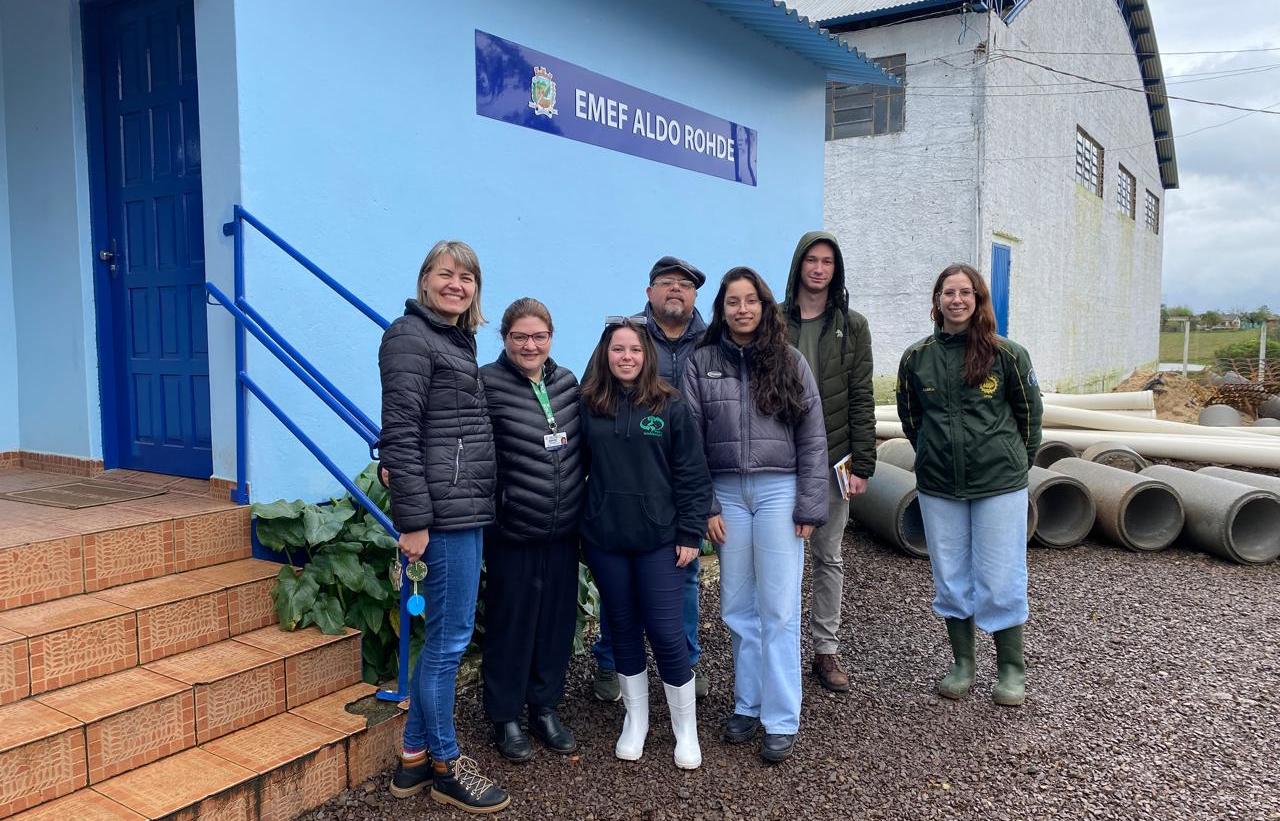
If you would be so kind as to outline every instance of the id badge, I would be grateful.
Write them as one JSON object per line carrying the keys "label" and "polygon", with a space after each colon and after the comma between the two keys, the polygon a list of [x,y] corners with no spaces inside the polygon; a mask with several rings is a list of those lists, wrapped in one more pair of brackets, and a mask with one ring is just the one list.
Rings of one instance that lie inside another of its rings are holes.
{"label": "id badge", "polygon": [[567,446],[567,433],[564,432],[548,433],[544,437],[544,448],[549,451],[555,451]]}

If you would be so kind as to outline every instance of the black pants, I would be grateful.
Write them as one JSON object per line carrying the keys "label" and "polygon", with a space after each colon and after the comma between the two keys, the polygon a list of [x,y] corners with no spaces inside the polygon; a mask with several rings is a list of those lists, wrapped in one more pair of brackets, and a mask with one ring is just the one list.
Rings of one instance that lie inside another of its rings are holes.
{"label": "black pants", "polygon": [[482,669],[485,711],[492,722],[518,721],[526,704],[534,708],[555,708],[562,698],[577,616],[578,560],[576,540],[553,542],[508,542],[490,530],[483,546],[486,564],[485,629]]}
{"label": "black pants", "polygon": [[646,669],[644,640],[647,635],[662,681],[675,687],[685,685],[692,676],[684,623],[684,592],[688,571],[677,567],[674,548],[659,549],[643,553],[619,553],[589,547],[586,552],[587,561],[600,592],[603,615],[611,634],[616,673],[629,676],[637,675]]}

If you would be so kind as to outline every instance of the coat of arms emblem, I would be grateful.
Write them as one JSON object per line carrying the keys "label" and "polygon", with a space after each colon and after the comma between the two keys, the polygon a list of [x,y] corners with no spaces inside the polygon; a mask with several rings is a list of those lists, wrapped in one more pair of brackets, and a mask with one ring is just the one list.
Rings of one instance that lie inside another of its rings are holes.
{"label": "coat of arms emblem", "polygon": [[531,80],[530,101],[528,105],[536,115],[551,117],[558,113],[555,107],[556,99],[556,84],[550,71],[544,67],[535,67]]}

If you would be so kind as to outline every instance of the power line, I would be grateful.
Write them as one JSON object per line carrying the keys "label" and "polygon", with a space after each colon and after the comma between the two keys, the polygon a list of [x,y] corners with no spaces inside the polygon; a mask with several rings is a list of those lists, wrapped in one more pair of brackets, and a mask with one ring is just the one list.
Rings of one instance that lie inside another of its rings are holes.
{"label": "power line", "polygon": [[[1122,90],[1139,93],[1149,96],[1155,93],[1153,90],[1137,89],[1106,81],[1101,81],[1078,74],[1059,69],[1012,55],[1005,55],[1010,59],[1054,73],[1111,87]],[[1254,113],[1264,113],[1280,115],[1280,112],[1234,105],[1220,102],[1202,100],[1191,98],[1165,94],[1167,99]]]}
{"label": "power line", "polygon": [[[1280,67],[1280,63],[1268,64],[1207,72],[1199,72],[1179,74],[1165,74],[1166,85],[1211,81],[1217,79],[1227,79],[1239,76],[1245,76],[1255,73],[1264,73]],[[1126,78],[1122,79],[1100,81],[1090,80],[1074,80],[1055,83],[987,83],[984,88],[1053,88],[1070,86],[1091,85],[1101,82],[1126,83],[1143,83],[1145,78]],[[908,82],[904,87],[910,89],[944,90],[949,89],[969,89],[974,87],[970,84],[924,85]],[[1171,81],[1167,78],[1179,78]]]}
{"label": "power line", "polygon": [[1043,55],[1080,56],[1123,56],[1132,55],[1140,57],[1153,56],[1169,56],[1234,54],[1280,51],[1280,47],[1263,47],[1259,48],[1230,50],[1178,51],[1166,51],[1148,52],[1134,51],[1112,52],[1088,52],[1046,51],[1022,49],[1001,48],[1000,51],[1017,53]]}

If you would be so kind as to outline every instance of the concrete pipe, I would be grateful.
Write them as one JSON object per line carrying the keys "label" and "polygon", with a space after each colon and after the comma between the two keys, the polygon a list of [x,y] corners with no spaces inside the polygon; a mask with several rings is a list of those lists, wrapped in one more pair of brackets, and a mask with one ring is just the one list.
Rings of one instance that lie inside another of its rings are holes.
{"label": "concrete pipe", "polygon": [[1147,460],[1130,447],[1120,442],[1100,442],[1086,448],[1081,454],[1080,458],[1097,463],[1107,465],[1131,472],[1136,473],[1148,466]]}
{"label": "concrete pipe", "polygon": [[850,499],[850,515],[878,535],[909,555],[921,558],[928,557],[923,524],[917,498],[914,474],[895,465],[878,460],[874,476],[868,483],[866,492]]}
{"label": "concrete pipe", "polygon": [[1067,458],[1054,463],[1053,471],[1077,478],[1088,487],[1094,499],[1097,511],[1096,527],[1113,542],[1134,551],[1149,552],[1162,550],[1170,545],[1181,532],[1184,522],[1184,508],[1176,490],[1166,483],[1151,477],[1076,458]]}
{"label": "concrete pipe", "polygon": [[1042,403],[1094,410],[1116,411],[1121,410],[1150,410],[1155,408],[1153,391],[1142,391],[1081,394],[1041,393]]}
{"label": "concrete pipe", "polygon": [[1218,427],[1238,427],[1243,425],[1242,415],[1235,408],[1225,405],[1209,405],[1201,410],[1198,419],[1198,423],[1203,426]]}
{"label": "concrete pipe", "polygon": [[877,460],[884,462],[909,471],[914,471],[915,453],[910,441],[904,438],[894,438],[885,441],[878,445],[876,451]]}
{"label": "concrete pipe", "polygon": [[1264,564],[1275,560],[1280,554],[1280,497],[1273,493],[1226,479],[1165,465],[1154,465],[1143,470],[1141,475],[1168,483],[1181,494],[1188,514],[1184,536],[1198,549],[1240,564]]}
{"label": "concrete pipe", "polygon": [[1044,440],[1035,453],[1034,466],[1044,468],[1050,468],[1057,460],[1078,456],[1077,452],[1071,445],[1055,440]]}
{"label": "concrete pipe", "polygon": [[1234,371],[1227,371],[1222,377],[1222,382],[1225,384],[1248,384],[1249,380],[1246,379],[1238,373]]}
{"label": "concrete pipe", "polygon": [[1272,396],[1261,404],[1258,409],[1258,414],[1259,418],[1269,418],[1275,420],[1280,420],[1280,396]]}
{"label": "concrete pipe", "polygon": [[1254,427],[1276,428],[1280,429],[1280,419],[1259,416],[1259,417],[1254,423]]}
{"label": "concrete pipe", "polygon": [[1224,479],[1268,491],[1280,496],[1280,477],[1273,476],[1217,466],[1207,466],[1201,468],[1196,472],[1214,477]]}
{"label": "concrete pipe", "polygon": [[1076,478],[1050,470],[1033,466],[1029,472],[1029,498],[1038,514],[1038,523],[1031,535],[1034,543],[1051,548],[1066,548],[1076,545],[1086,537],[1095,524],[1096,506],[1085,484]]}

